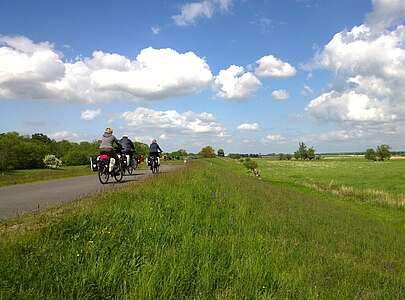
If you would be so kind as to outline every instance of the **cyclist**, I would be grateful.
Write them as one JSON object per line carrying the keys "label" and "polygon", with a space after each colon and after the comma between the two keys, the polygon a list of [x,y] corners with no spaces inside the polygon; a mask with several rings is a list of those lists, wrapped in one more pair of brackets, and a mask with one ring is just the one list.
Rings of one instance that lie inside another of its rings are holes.
{"label": "cyclist", "polygon": [[106,128],[102,137],[100,147],[100,154],[105,154],[115,159],[117,163],[119,159],[117,155],[114,150],[114,145],[116,145],[120,148],[120,145],[117,139],[113,134],[113,130],[110,128]]}
{"label": "cyclist", "polygon": [[120,141],[119,142],[122,148],[122,149],[121,153],[129,156],[129,159],[127,159],[127,166],[129,166],[133,159],[133,155],[135,151],[135,147],[133,143],[128,137],[128,135],[123,135]]}
{"label": "cyclist", "polygon": [[156,139],[153,139],[151,145],[150,143],[149,154],[149,159],[154,156],[157,157],[158,165],[160,165],[160,153],[163,152],[163,151],[157,143]]}

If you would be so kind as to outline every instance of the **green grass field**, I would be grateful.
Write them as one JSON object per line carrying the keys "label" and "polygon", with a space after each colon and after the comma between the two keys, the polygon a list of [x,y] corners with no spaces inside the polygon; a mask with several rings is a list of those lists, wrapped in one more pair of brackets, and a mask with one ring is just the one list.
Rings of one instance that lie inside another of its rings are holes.
{"label": "green grass field", "polygon": [[85,166],[66,166],[62,168],[58,169],[35,169],[21,170],[9,171],[4,173],[0,173],[0,187],[10,185],[40,181],[62,178],[69,177],[88,175],[92,174],[89,164]]}
{"label": "green grass field", "polygon": [[257,160],[262,171],[264,177],[274,183],[291,184],[308,187],[316,190],[335,194],[360,200],[364,202],[369,202],[398,207],[405,208],[405,160],[396,160],[381,162],[372,162],[357,158],[347,158],[347,159],[311,161],[287,161],[265,160]]}
{"label": "green grass field", "polygon": [[219,299],[322,298],[403,299],[405,295],[405,219],[403,210],[352,201],[343,201],[339,196],[306,189],[299,191],[286,185],[276,184],[247,175],[241,164],[233,161],[215,159],[194,162],[176,172],[155,176],[144,183],[101,194],[35,215],[3,222],[0,226],[0,299],[158,299],[182,298]]}

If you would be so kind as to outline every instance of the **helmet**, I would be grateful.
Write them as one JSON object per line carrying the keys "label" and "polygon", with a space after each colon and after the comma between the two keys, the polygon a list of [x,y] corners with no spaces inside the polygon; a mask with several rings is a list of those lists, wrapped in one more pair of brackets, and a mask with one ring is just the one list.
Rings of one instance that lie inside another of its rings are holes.
{"label": "helmet", "polygon": [[106,128],[104,132],[108,134],[112,134],[113,133],[113,129],[108,127],[109,128]]}
{"label": "helmet", "polygon": [[128,138],[128,136],[129,135],[125,134],[121,137],[126,138]]}
{"label": "helmet", "polygon": [[152,143],[157,143],[157,141],[158,140],[154,139],[153,138]]}

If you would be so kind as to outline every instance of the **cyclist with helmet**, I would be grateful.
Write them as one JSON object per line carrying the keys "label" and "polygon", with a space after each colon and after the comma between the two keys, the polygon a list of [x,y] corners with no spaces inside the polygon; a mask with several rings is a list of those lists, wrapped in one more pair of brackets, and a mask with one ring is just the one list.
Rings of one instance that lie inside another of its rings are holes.
{"label": "cyclist with helmet", "polygon": [[129,159],[127,161],[127,166],[129,166],[133,159],[133,155],[135,151],[135,147],[133,143],[128,137],[128,135],[123,135],[120,141],[119,142],[122,148],[121,153],[125,155],[129,155]]}
{"label": "cyclist with helmet", "polygon": [[153,156],[157,157],[158,163],[159,166],[160,164],[160,153],[163,152],[163,151],[157,143],[156,139],[153,139],[151,145],[150,143],[149,154],[149,158],[153,157]]}
{"label": "cyclist with helmet", "polygon": [[117,139],[113,134],[113,130],[110,128],[106,128],[102,137],[100,147],[100,154],[105,154],[109,156],[114,158],[117,163],[119,159],[117,155],[114,150],[114,145],[117,145],[119,149],[121,147],[118,140]]}

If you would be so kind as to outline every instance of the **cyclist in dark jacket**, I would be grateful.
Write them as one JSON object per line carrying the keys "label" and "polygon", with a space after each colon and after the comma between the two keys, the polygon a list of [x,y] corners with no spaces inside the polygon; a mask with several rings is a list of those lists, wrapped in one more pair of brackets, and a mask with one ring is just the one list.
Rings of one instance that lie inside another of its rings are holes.
{"label": "cyclist in dark jacket", "polygon": [[160,164],[160,153],[163,152],[163,151],[157,143],[156,139],[153,139],[152,143],[150,145],[149,152],[149,158],[153,157],[153,156],[157,157],[159,166]]}
{"label": "cyclist in dark jacket", "polygon": [[119,142],[121,146],[121,153],[125,155],[129,155],[129,159],[127,162],[128,167],[133,159],[133,155],[135,151],[135,147],[133,143],[128,137],[127,135],[123,135],[123,136]]}

